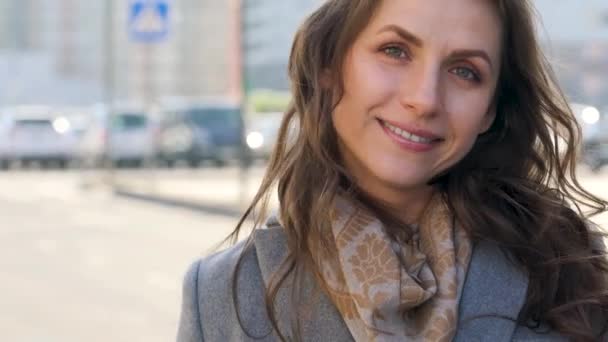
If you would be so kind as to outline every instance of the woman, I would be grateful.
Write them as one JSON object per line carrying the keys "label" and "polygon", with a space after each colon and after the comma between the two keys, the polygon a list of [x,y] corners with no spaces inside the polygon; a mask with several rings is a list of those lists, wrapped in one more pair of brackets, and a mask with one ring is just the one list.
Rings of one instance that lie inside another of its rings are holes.
{"label": "woman", "polygon": [[[194,264],[186,276],[178,341],[302,340],[307,341],[512,341],[564,340],[597,341],[605,331],[608,305],[607,266],[600,235],[592,229],[581,208],[588,207],[596,214],[605,210],[606,203],[582,189],[576,180],[575,165],[578,127],[542,55],[535,37],[531,6],[525,0],[328,0],[304,22],[295,39],[289,65],[294,100],[282,123],[278,142],[259,192],[231,237],[236,239],[246,218],[255,212],[256,227],[260,227],[274,185],[278,183],[279,213],[243,242]],[[568,142],[565,154],[557,150],[558,138]]]}

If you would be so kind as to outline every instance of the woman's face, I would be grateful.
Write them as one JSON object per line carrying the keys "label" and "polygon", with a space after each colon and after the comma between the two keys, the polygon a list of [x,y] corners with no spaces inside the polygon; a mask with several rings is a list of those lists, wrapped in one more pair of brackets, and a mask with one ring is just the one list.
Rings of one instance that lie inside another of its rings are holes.
{"label": "woman's face", "polygon": [[427,181],[457,163],[470,151],[478,135],[489,129],[495,115],[492,106],[500,66],[501,23],[489,0],[383,0],[376,13],[349,49],[343,67],[344,95],[333,114],[333,122],[337,133],[344,162],[360,187],[374,196],[388,202],[403,201],[399,198],[415,196],[430,192]]}

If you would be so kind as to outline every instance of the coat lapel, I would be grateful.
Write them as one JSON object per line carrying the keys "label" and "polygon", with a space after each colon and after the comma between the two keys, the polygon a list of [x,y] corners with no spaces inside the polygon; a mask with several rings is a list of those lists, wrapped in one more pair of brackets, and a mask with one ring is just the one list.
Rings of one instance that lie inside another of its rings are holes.
{"label": "coat lapel", "polygon": [[[303,341],[315,341],[350,342],[354,340],[341,316],[329,298],[322,292],[311,274],[305,274],[304,278],[295,282],[301,285],[301,290],[307,302],[302,304],[304,307],[302,321],[300,329]],[[274,227],[257,230],[254,237],[257,256],[264,283],[268,286],[274,273],[280,268],[282,262],[287,255],[287,244],[284,232],[280,227]],[[294,315],[291,294],[294,282],[291,275],[278,291],[276,299],[277,318],[281,332],[291,332],[291,319]]]}
{"label": "coat lapel", "polygon": [[516,320],[526,298],[528,283],[528,277],[506,257],[504,253],[495,245],[488,242],[482,242],[475,246],[465,282],[459,309],[459,328],[455,337],[454,341],[458,342],[471,341],[491,341],[496,342],[511,341],[517,325]]}

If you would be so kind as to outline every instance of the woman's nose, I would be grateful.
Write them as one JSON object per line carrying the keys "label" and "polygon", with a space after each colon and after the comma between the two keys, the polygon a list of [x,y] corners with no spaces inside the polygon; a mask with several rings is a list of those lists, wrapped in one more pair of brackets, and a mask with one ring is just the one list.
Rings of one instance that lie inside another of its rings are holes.
{"label": "woman's nose", "polygon": [[406,75],[402,81],[400,100],[401,104],[409,111],[422,116],[434,115],[437,111],[440,103],[440,72],[438,67],[428,65],[424,66],[412,66],[411,72]]}

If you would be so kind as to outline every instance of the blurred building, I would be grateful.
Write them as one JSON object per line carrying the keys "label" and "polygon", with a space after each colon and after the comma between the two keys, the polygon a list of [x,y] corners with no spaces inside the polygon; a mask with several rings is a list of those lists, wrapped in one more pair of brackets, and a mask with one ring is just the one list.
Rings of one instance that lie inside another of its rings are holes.
{"label": "blurred building", "polygon": [[231,34],[235,24],[233,19],[235,14],[231,9],[229,1],[206,0],[170,0],[171,8],[169,33],[165,41],[150,44],[133,41],[128,33],[128,12],[129,0],[115,0],[113,24],[114,48],[112,55],[114,67],[113,82],[115,89],[115,97],[121,99],[133,99],[146,102],[153,101],[169,96],[180,96],[192,98],[211,96],[224,96],[233,88],[239,86],[229,83],[235,79],[228,77],[234,67],[230,55],[236,53],[232,45],[236,44]]}
{"label": "blurred building", "polygon": [[164,41],[148,44],[134,41],[129,33],[129,10],[133,0],[0,0],[0,66],[7,66],[0,71],[0,83],[15,85],[11,91],[0,94],[0,103],[7,104],[28,102],[58,104],[88,104],[112,98],[122,102],[152,102],[166,96],[204,97],[216,95],[223,96],[241,87],[235,74],[239,69],[234,55],[238,52],[235,31],[238,26],[234,20],[236,13],[230,1],[204,0],[170,0],[169,34]]}
{"label": "blurred building", "polygon": [[244,57],[246,62],[246,86],[251,89],[258,88],[285,90],[289,88],[287,76],[287,66],[291,46],[294,35],[299,25],[307,14],[311,13],[323,0],[243,0]]}
{"label": "blurred building", "polygon": [[570,0],[533,0],[534,3],[543,19],[544,28],[540,29],[542,34],[554,41],[567,42],[573,42],[601,40],[608,40],[608,1],[604,0],[586,0],[582,1]]}
{"label": "blurred building", "polygon": [[45,22],[47,27],[37,30],[36,37],[41,40],[40,45],[47,50],[52,51],[56,60],[57,70],[63,77],[99,84],[103,71],[104,47],[101,43],[104,32],[104,2],[98,1],[64,0],[50,2],[41,0],[31,1],[36,4],[31,17],[40,16],[45,16]]}
{"label": "blurred building", "polygon": [[15,16],[14,14],[24,13],[27,9],[22,5],[26,4],[24,2],[17,0],[0,1],[0,49],[4,50],[11,49],[23,49],[27,43],[25,25],[21,25],[18,20],[19,16]]}
{"label": "blurred building", "polygon": [[591,104],[602,107],[608,107],[608,57],[608,4],[607,0],[587,0],[583,1],[571,0],[535,0],[534,2],[542,19],[543,24],[539,29],[545,43],[545,47],[558,74],[561,84],[573,101]]}
{"label": "blurred building", "polygon": [[49,3],[45,1],[25,0],[0,0],[0,49],[4,51],[8,50],[19,51],[23,51],[42,48],[46,45],[46,40],[52,32],[49,32],[51,15],[48,11],[49,7]]}
{"label": "blurred building", "polygon": [[75,0],[50,1],[40,0],[0,0],[0,81],[3,85],[3,91],[0,95],[0,104],[5,105],[28,103],[61,104],[83,104],[97,101],[100,94],[99,75],[100,49],[95,47],[97,39],[90,39],[101,31],[99,13],[96,8],[104,5],[97,1],[86,2]]}

